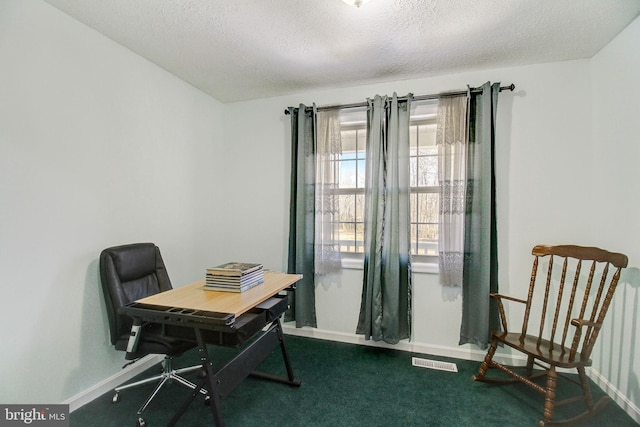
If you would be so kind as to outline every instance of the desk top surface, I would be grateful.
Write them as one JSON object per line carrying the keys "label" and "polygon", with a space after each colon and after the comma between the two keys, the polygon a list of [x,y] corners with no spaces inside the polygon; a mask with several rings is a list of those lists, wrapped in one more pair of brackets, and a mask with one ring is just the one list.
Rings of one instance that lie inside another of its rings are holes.
{"label": "desk top surface", "polygon": [[265,271],[264,276],[265,282],[241,293],[216,291],[205,289],[203,280],[144,298],[136,301],[138,303],[195,310],[199,310],[231,314],[237,317],[290,286],[303,277],[297,274],[288,274],[277,272]]}

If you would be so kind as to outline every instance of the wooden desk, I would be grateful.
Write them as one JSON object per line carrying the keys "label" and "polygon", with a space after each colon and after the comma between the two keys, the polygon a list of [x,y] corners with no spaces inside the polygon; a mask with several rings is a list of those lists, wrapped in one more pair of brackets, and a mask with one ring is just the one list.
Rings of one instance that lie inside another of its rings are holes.
{"label": "wooden desk", "polygon": [[[140,331],[140,325],[144,322],[161,323],[166,325],[167,333],[178,338],[197,341],[205,376],[167,425],[173,427],[192,401],[206,389],[215,425],[224,426],[220,401],[226,396],[249,375],[279,382],[298,387],[301,382],[295,378],[287,352],[279,318],[286,309],[286,299],[279,297],[278,293],[290,287],[303,277],[299,275],[265,271],[265,282],[241,293],[223,292],[204,289],[204,280],[138,300],[121,310],[134,319],[129,347],[134,350]],[[246,342],[250,342],[234,358],[215,371],[209,355],[207,344],[240,346]],[[280,346],[287,373],[286,378],[254,371],[260,363]],[[146,424],[140,419],[138,425]]]}
{"label": "wooden desk", "polygon": [[215,291],[204,289],[204,280],[200,281],[141,299],[137,303],[161,306],[230,314],[238,317],[300,280],[302,276],[295,274],[288,274],[266,270],[264,274],[265,282],[241,293]]}

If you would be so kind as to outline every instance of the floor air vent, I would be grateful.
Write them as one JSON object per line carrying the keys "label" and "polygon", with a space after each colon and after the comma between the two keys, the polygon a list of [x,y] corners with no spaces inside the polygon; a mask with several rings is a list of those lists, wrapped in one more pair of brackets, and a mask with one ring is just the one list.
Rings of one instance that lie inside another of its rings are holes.
{"label": "floor air vent", "polygon": [[451,372],[458,372],[457,367],[455,363],[444,362],[426,359],[414,357],[412,359],[412,365],[414,366],[426,368]]}

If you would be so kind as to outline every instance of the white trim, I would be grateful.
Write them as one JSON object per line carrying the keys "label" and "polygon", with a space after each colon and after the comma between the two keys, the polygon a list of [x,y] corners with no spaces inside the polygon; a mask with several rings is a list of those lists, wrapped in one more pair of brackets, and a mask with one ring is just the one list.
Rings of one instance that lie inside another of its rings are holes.
{"label": "white trim", "polygon": [[411,269],[412,273],[420,273],[435,274],[439,274],[439,266],[437,263],[415,262],[411,262]]}
{"label": "white trim", "polygon": [[355,258],[343,256],[341,259],[342,268],[345,269],[357,269],[362,270],[364,266],[364,262],[363,258]]}
{"label": "white trim", "polygon": [[590,368],[587,372],[588,376],[611,397],[613,401],[619,405],[636,423],[640,424],[640,409],[621,392],[612,385],[606,378],[593,368]]}
{"label": "white trim", "polygon": [[[292,323],[283,323],[283,329],[285,333],[291,335],[321,339],[332,341],[383,348],[387,348],[417,353],[467,360],[482,361],[486,353],[485,351],[464,347],[451,347],[412,342],[404,340],[395,345],[391,345],[383,342],[377,342],[369,340],[365,340],[363,336],[354,334],[324,330],[308,327],[298,328]],[[501,363],[515,365],[522,365],[526,364],[526,357],[517,357],[496,355],[495,359]]]}
{"label": "white trim", "polygon": [[[419,262],[413,261],[411,264],[411,272],[414,273],[439,274],[439,266],[437,263],[423,262]],[[343,256],[341,260],[343,270],[344,269],[359,270],[363,270],[364,266],[364,261],[362,257],[353,257]]]}
{"label": "white trim", "polygon": [[[463,347],[450,347],[403,341],[395,345],[365,340],[363,336],[354,334],[323,330],[309,327],[297,328],[292,322],[283,324],[283,330],[288,335],[314,338],[332,341],[375,347],[388,348],[411,352],[481,362],[487,352]],[[587,369],[587,375],[629,415],[636,423],[640,423],[640,409],[635,405],[619,390],[614,387],[608,380],[592,367]],[[527,357],[495,353],[494,360],[506,365],[525,366]],[[575,373],[573,370],[569,371],[561,371]]]}
{"label": "white trim", "polygon": [[161,355],[147,355],[139,360],[111,376],[103,380],[86,390],[79,393],[63,402],[61,404],[69,404],[69,412],[72,412],[107,392],[111,391],[116,387],[128,381],[134,377],[155,365],[162,362],[165,356]]}

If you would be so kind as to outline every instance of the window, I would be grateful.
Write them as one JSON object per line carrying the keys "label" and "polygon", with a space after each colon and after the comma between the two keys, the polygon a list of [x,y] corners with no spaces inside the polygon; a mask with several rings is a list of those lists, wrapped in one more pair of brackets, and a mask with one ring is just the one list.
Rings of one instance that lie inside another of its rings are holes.
{"label": "window", "polygon": [[[429,101],[413,102],[410,123],[410,172],[411,252],[415,262],[437,263],[438,249],[438,211],[439,195],[438,172],[438,151],[435,141],[437,101]],[[341,113],[341,131],[342,153],[338,159],[340,176],[338,192],[339,196],[339,237],[342,256],[348,258],[358,258],[364,251],[364,193],[366,150],[366,110],[352,111],[346,110]]]}
{"label": "window", "polygon": [[339,184],[339,221],[340,251],[344,253],[364,253],[364,193],[366,148],[366,125],[361,122],[341,122],[341,132],[342,152],[339,158],[339,173],[340,177]]}
{"label": "window", "polygon": [[436,113],[437,103],[432,101],[427,104],[417,105],[416,110],[421,110],[421,114],[413,112],[410,119],[410,182],[411,188],[410,201],[411,223],[411,253],[417,260],[437,262],[435,259],[428,260],[421,257],[438,257],[439,192],[438,171],[438,150],[436,144]]}

